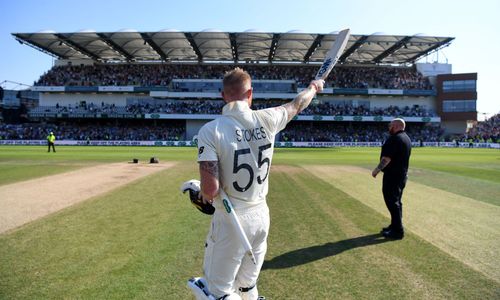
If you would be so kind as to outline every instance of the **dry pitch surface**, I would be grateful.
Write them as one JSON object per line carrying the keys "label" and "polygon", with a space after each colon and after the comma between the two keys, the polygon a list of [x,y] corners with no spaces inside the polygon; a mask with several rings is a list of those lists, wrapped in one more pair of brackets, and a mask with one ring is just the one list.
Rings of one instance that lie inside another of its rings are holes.
{"label": "dry pitch surface", "polygon": [[140,178],[144,177],[173,166],[175,163],[147,164],[115,163],[94,166],[60,174],[20,182],[6,185],[0,187],[0,234],[62,209],[125,185]]}

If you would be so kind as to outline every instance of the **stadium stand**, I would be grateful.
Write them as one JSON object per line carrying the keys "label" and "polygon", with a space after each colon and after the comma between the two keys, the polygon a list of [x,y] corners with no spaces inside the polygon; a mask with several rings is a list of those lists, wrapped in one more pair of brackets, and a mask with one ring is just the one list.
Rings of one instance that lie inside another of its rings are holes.
{"label": "stadium stand", "polygon": [[500,114],[497,114],[484,121],[479,122],[469,129],[467,133],[457,138],[464,142],[471,142],[482,143],[486,142],[491,143],[500,143]]}
{"label": "stadium stand", "polygon": [[[326,53],[335,40],[337,34],[172,32],[140,33],[111,33],[72,33],[18,33],[12,34],[18,41],[57,58],[56,64],[35,82],[30,92],[36,93],[37,101],[33,102],[34,96],[20,96],[20,101],[28,107],[27,120],[0,124],[0,140],[43,140],[49,131],[57,132],[58,140],[95,141],[191,141],[204,123],[220,115],[224,103],[220,99],[223,72],[238,66],[249,72],[253,79],[254,96],[253,109],[259,109],[279,105],[291,100],[314,76]],[[435,74],[446,73],[446,66],[416,65],[417,60],[450,44],[453,38],[449,37],[375,35],[351,35],[348,45],[339,62],[328,78],[325,89],[310,106],[291,122],[276,140],[284,142],[381,142],[387,137],[387,122],[396,116],[407,119],[408,130],[414,141],[436,142],[448,140],[441,118],[437,96],[441,88],[435,85]],[[474,137],[498,137],[498,133],[490,135],[478,130]],[[427,69],[440,69],[431,77]]]}
{"label": "stadium stand", "polygon": [[[387,128],[387,124],[374,123],[368,124],[362,124],[353,122],[349,124],[335,123],[322,124],[313,122],[307,122],[304,124],[293,124],[285,129],[281,136],[281,141],[312,142],[382,142],[388,137]],[[439,126],[416,124],[412,124],[407,127],[407,131],[414,141],[424,140],[430,142],[438,142],[442,133]]]}
{"label": "stadium stand", "polygon": [[[14,125],[10,124],[0,124],[0,140],[43,140],[48,132],[58,132],[58,139],[83,141],[90,140],[129,140],[133,141],[150,140],[180,141],[185,139],[185,129],[180,122],[172,122],[167,124],[151,125],[142,123],[134,125],[126,123],[112,124],[107,123],[97,124],[65,124],[61,125],[49,124],[33,124],[27,123]],[[313,122],[303,122],[290,124],[278,137],[277,141],[290,142],[381,142],[387,138],[387,124],[360,124],[355,122],[347,124],[337,122],[324,124]],[[414,124],[407,129],[415,141],[424,140],[431,142],[439,141],[440,130],[438,126]]]}
{"label": "stadium stand", "polygon": [[53,132],[57,133],[58,140],[75,140],[79,141],[98,140],[117,140],[146,141],[150,140],[179,141],[185,139],[185,130],[182,122],[172,122],[154,125],[141,123],[132,124],[128,121],[124,122],[102,122],[97,124],[93,122],[64,124],[34,124],[30,123],[16,124],[0,124],[0,140],[44,140],[48,132]]}
{"label": "stadium stand", "polygon": [[[106,65],[101,64],[89,66],[57,66],[51,69],[36,82],[34,86],[142,86],[146,87],[157,86],[169,86],[173,79],[222,79],[223,74],[230,69],[238,66],[244,68],[253,78],[273,80],[296,80],[298,87],[304,87],[317,71],[317,66],[266,66],[244,65],[166,65],[162,64],[156,65],[125,64],[119,65]],[[326,87],[349,88],[412,89],[428,90],[433,88],[428,80],[418,73],[415,68],[375,67],[340,67],[333,70],[326,83]],[[179,87],[174,87],[174,91],[178,91]],[[192,89],[187,91],[197,91]]]}
{"label": "stadium stand", "polygon": [[[33,109],[30,112],[32,116],[43,115],[55,115],[65,113],[70,117],[73,115],[84,115],[84,117],[92,116],[96,113],[109,114],[107,115],[120,114],[128,115],[130,118],[137,114],[152,114],[156,113],[173,114],[204,114],[219,115],[225,103],[219,100],[173,100],[159,104],[141,103],[131,104],[123,107],[112,104],[106,104],[96,105],[92,103],[88,104],[81,104],[77,103],[73,106],[61,106],[57,104],[54,106],[40,106]],[[343,103],[343,104],[325,102],[312,105],[303,111],[302,115],[362,116],[392,116],[415,117],[433,117],[437,115],[431,110],[424,109],[417,106],[408,107],[408,106],[402,108],[392,105],[386,108],[376,108],[370,109],[363,105],[355,106]],[[260,109],[267,108],[284,104],[284,101],[256,101],[252,106],[253,109]]]}

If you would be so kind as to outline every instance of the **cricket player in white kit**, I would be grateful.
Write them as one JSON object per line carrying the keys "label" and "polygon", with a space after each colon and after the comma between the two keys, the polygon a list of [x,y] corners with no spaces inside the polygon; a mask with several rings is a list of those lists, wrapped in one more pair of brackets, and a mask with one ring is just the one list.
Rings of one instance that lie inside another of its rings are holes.
{"label": "cricket player in white kit", "polygon": [[[207,237],[204,261],[204,273],[210,294],[217,299],[249,299],[253,300],[258,299],[257,281],[264,259],[267,248],[267,239],[270,222],[266,198],[275,137],[293,117],[308,106],[315,94],[323,89],[324,81],[320,80],[312,81],[309,87],[300,92],[294,100],[282,106],[253,111],[250,107],[252,102],[251,78],[248,73],[239,68],[226,73],[223,80],[222,96],[226,104],[223,108],[222,116],[204,125],[198,133],[198,157],[203,201],[212,203],[215,208],[210,230]],[[256,265],[247,256],[233,225],[223,210],[224,208],[219,196],[219,189],[223,189],[230,199],[244,231],[251,245],[256,261]]]}

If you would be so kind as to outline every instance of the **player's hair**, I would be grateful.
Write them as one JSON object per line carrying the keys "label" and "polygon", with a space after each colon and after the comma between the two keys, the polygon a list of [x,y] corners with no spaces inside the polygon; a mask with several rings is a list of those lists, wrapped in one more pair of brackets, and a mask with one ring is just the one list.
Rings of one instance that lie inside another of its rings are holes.
{"label": "player's hair", "polygon": [[224,93],[231,96],[238,96],[246,92],[249,87],[250,89],[251,83],[251,77],[249,73],[238,67],[237,67],[232,70],[226,72],[223,79],[223,85]]}

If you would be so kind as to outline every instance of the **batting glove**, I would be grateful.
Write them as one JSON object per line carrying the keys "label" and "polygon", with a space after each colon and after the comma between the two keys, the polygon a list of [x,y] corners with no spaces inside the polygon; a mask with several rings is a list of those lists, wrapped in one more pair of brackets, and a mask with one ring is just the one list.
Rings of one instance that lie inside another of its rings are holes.
{"label": "batting glove", "polygon": [[193,179],[188,181],[187,181],[182,184],[180,189],[182,193],[189,191],[189,197],[192,204],[200,211],[205,214],[211,215],[215,212],[215,208],[209,203],[204,203],[202,199],[201,193],[200,182],[201,181]]}

